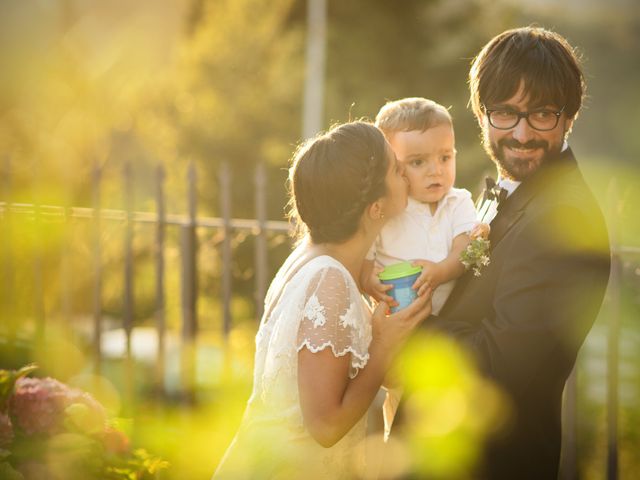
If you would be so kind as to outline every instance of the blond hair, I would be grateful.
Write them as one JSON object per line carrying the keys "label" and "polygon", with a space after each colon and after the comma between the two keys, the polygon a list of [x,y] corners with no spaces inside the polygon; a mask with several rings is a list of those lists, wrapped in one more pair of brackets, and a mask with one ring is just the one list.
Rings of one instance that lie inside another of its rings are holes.
{"label": "blond hair", "polygon": [[452,124],[451,116],[447,108],[431,100],[420,97],[410,97],[388,102],[381,108],[376,117],[375,124],[387,137],[397,132],[404,131],[423,131],[444,124]]}

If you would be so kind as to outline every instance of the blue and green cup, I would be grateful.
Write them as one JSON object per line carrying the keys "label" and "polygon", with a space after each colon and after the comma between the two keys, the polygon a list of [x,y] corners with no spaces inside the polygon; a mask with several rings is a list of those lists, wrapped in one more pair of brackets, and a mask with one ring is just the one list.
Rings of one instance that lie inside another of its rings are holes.
{"label": "blue and green cup", "polygon": [[411,288],[414,283],[417,279],[422,271],[422,267],[418,266],[413,266],[409,261],[386,266],[383,271],[378,274],[381,283],[394,286],[388,293],[399,304],[391,308],[391,312],[394,313],[410,305],[417,296],[417,291]]}

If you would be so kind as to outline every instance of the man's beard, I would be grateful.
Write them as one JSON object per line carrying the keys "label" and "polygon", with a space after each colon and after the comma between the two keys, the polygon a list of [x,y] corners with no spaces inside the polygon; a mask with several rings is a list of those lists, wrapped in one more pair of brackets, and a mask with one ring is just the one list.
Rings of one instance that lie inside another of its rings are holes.
{"label": "man's beard", "polygon": [[[497,165],[501,176],[518,181],[523,181],[537,171],[541,165],[557,155],[561,150],[561,144],[551,147],[547,141],[543,140],[532,140],[523,144],[512,138],[503,138],[495,142],[490,142],[486,134],[483,143],[486,151],[492,159]],[[527,157],[517,157],[506,153],[506,148],[538,149],[542,149],[542,154],[535,152],[535,156]]]}

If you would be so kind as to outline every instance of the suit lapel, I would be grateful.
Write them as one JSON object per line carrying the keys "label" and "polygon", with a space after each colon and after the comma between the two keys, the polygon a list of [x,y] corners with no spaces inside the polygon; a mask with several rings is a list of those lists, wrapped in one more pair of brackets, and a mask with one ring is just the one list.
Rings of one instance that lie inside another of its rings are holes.
{"label": "suit lapel", "polygon": [[523,182],[513,193],[499,204],[497,214],[491,222],[491,228],[489,238],[492,250],[499,243],[504,236],[518,221],[522,216],[527,205],[533,197],[535,192],[533,182]]}
{"label": "suit lapel", "polygon": [[489,238],[491,243],[491,247],[494,248],[509,230],[514,226],[524,213],[524,206],[523,209],[506,212],[504,210],[499,212],[491,223],[491,228]]}

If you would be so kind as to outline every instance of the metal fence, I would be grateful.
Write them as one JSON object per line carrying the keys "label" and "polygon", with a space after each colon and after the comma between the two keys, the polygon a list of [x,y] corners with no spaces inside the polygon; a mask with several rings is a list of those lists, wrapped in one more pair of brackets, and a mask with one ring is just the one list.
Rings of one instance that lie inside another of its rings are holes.
{"label": "metal fence", "polygon": [[[100,168],[94,168],[92,178],[92,206],[88,208],[5,202],[0,202],[0,229],[4,232],[0,239],[3,254],[2,307],[13,301],[14,281],[13,273],[18,266],[13,264],[11,232],[16,226],[17,218],[26,219],[35,225],[79,219],[91,223],[92,262],[93,330],[92,352],[94,371],[100,374],[102,361],[103,307],[103,286],[104,266],[102,233],[107,222],[114,222],[124,226],[122,242],[124,261],[122,304],[122,327],[125,333],[125,362],[132,362],[131,340],[134,323],[135,294],[134,289],[134,224],[150,224],[155,230],[153,249],[155,268],[155,325],[157,333],[156,386],[163,392],[165,375],[166,295],[166,264],[165,257],[167,228],[178,228],[180,241],[181,327],[181,339],[186,353],[182,359],[181,373],[184,377],[185,391],[193,385],[194,363],[192,347],[198,334],[198,271],[196,259],[198,248],[196,231],[202,229],[221,231],[220,252],[222,269],[220,278],[222,333],[225,337],[230,333],[232,315],[231,305],[232,295],[232,239],[235,232],[244,231],[255,237],[255,311],[258,318],[262,315],[263,301],[269,281],[267,236],[270,231],[286,235],[291,228],[288,222],[267,220],[267,208],[266,172],[263,164],[257,165],[254,177],[256,219],[231,218],[231,175],[228,165],[222,164],[219,171],[220,192],[219,197],[220,217],[198,217],[196,195],[196,171],[192,164],[187,172],[187,214],[167,213],[165,189],[165,170],[159,166],[155,172],[155,212],[141,212],[132,210],[134,181],[130,166],[126,164],[123,179],[125,209],[119,210],[102,208],[102,172]],[[35,258],[33,276],[35,309],[35,343],[44,338],[46,329],[45,310],[42,306],[44,294],[41,259]],[[9,322],[9,343],[16,338],[15,324]],[[12,198],[9,189],[5,186],[5,198]],[[130,377],[126,383],[132,385],[134,380]]]}
{"label": "metal fence", "polygon": [[[131,337],[134,326],[134,223],[154,225],[155,301],[155,328],[157,332],[156,386],[164,392],[165,365],[166,305],[165,279],[166,273],[165,251],[167,227],[178,228],[180,232],[181,324],[181,339],[184,352],[181,357],[181,373],[187,396],[194,393],[189,390],[194,384],[195,359],[193,346],[198,335],[197,303],[198,299],[197,228],[221,231],[220,253],[222,269],[220,278],[222,334],[226,339],[231,327],[232,272],[231,267],[233,255],[231,240],[235,232],[243,231],[255,237],[255,310],[257,318],[261,318],[264,298],[269,279],[267,234],[274,231],[285,236],[290,229],[289,222],[268,220],[266,211],[267,199],[266,174],[264,164],[257,165],[253,179],[255,187],[255,219],[231,218],[231,175],[227,164],[222,164],[219,171],[219,217],[198,217],[196,197],[196,171],[192,165],[187,173],[187,214],[167,213],[165,189],[165,172],[161,166],[155,172],[155,212],[141,212],[132,210],[134,181],[130,166],[125,166],[123,179],[125,208],[120,210],[102,208],[101,185],[102,171],[95,167],[92,178],[93,205],[89,208],[44,205],[11,202],[10,189],[5,188],[5,201],[0,203],[0,247],[4,253],[2,293],[4,302],[11,301],[13,285],[11,245],[7,242],[16,217],[26,218],[37,224],[81,219],[90,222],[92,235],[93,325],[92,355],[95,372],[100,373],[102,357],[101,338],[103,331],[103,261],[101,233],[106,222],[120,222],[124,227],[123,247],[124,258],[122,327],[125,333],[126,397],[133,398]],[[607,296],[608,322],[607,345],[607,479],[618,479],[618,411],[620,319],[622,256],[640,254],[640,248],[613,246],[611,281]],[[576,433],[577,377],[574,369],[565,389],[562,478],[577,479],[577,444]],[[36,258],[33,276],[36,311],[35,341],[44,339],[46,327],[45,310],[42,306],[43,282]],[[9,326],[8,338],[10,343],[17,333]]]}

